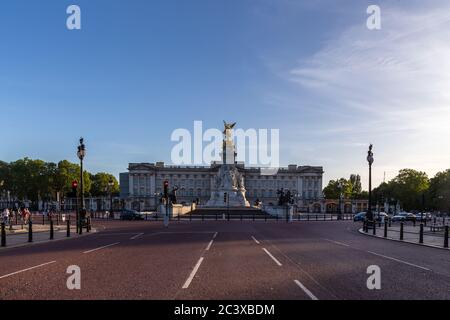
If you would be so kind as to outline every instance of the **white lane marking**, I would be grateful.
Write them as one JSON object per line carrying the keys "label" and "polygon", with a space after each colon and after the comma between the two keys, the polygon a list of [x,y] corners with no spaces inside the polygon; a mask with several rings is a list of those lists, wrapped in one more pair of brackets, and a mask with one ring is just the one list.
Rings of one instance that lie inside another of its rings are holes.
{"label": "white lane marking", "polygon": [[320,300],[313,294],[312,293],[312,292],[307,289],[299,280],[294,280],[294,281],[308,296],[313,300]]}
{"label": "white lane marking", "polygon": [[431,269],[424,267],[411,263],[398,259],[391,257],[376,253],[371,251],[367,251],[368,253],[385,258],[391,260],[401,263],[411,266],[428,271],[431,271]]}
{"label": "white lane marking", "polygon": [[16,274],[17,274],[31,270],[41,267],[51,264],[55,263],[57,261],[53,261],[45,263],[39,265],[28,268],[21,270],[8,274],[1,276],[0,275],[0,279],[1,279],[12,276]]}
{"label": "white lane marking", "polygon": [[219,232],[215,232],[214,236],[213,234],[213,239],[215,239],[217,237],[218,233]]}
{"label": "white lane marking", "polygon": [[266,248],[262,248],[264,252],[265,251],[267,253],[278,266],[282,266],[282,264],[269,252]]}
{"label": "white lane marking", "polygon": [[260,243],[253,235],[252,238],[255,242],[255,243],[260,244]]}
{"label": "white lane marking", "polygon": [[99,250],[109,247],[119,244],[121,242],[117,242],[112,244],[111,244],[100,247],[90,250],[83,252],[84,254],[93,252]]}
{"label": "white lane marking", "polygon": [[143,235],[144,235],[144,233],[140,233],[138,234],[137,234],[134,236],[130,238],[130,240],[134,240]]}
{"label": "white lane marking", "polygon": [[187,289],[191,283],[201,264],[204,258],[202,256],[198,261],[191,273],[187,280],[186,281],[182,288],[185,289]]}
{"label": "white lane marking", "polygon": [[208,251],[209,251],[209,250],[211,247],[214,241],[215,240],[211,240],[205,250]]}
{"label": "white lane marking", "polygon": [[337,241],[332,240],[324,238],[323,240],[339,245],[341,245],[346,247],[350,247],[350,245]]}

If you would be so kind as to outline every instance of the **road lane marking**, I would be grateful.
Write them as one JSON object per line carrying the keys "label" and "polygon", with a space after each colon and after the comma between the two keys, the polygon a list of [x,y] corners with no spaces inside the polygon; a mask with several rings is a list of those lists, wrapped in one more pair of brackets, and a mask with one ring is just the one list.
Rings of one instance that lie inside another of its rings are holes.
{"label": "road lane marking", "polygon": [[191,273],[187,280],[186,281],[182,288],[185,289],[187,289],[191,283],[201,264],[204,258],[202,256],[198,261]]}
{"label": "road lane marking", "polygon": [[260,243],[253,235],[252,238],[255,242],[256,244],[260,244]]}
{"label": "road lane marking", "polygon": [[272,259],[278,266],[282,266],[282,264],[269,252],[266,248],[262,248],[263,250],[264,251],[268,254],[271,259],[272,257]]}
{"label": "road lane marking", "polygon": [[411,263],[398,259],[391,257],[376,253],[371,251],[367,251],[368,253],[385,258],[391,260],[401,263],[411,266],[428,271],[431,271],[431,269],[424,267]]}
{"label": "road lane marking", "polygon": [[215,240],[211,240],[208,245],[206,249],[204,250],[208,251],[209,251],[209,250],[211,247],[214,241]]}
{"label": "road lane marking", "polygon": [[341,245],[346,247],[350,247],[350,245],[337,241],[332,240],[324,238],[323,240],[339,245]]}
{"label": "road lane marking", "polygon": [[99,250],[109,247],[119,244],[121,242],[117,242],[112,244],[111,244],[100,247],[90,250],[83,252],[85,254],[93,252]]}
{"label": "road lane marking", "polygon": [[138,234],[137,234],[134,236],[130,238],[130,240],[134,240],[143,235],[144,235],[144,233],[140,233]]}
{"label": "road lane marking", "polygon": [[24,272],[35,269],[41,267],[51,264],[55,263],[57,261],[52,261],[50,262],[44,263],[39,265],[28,268],[21,270],[8,274],[1,276],[0,275],[0,279],[2,279],[8,277]]}
{"label": "road lane marking", "polygon": [[294,280],[294,281],[308,296],[313,300],[320,300],[313,294],[312,293],[312,292],[305,287],[299,280]]}

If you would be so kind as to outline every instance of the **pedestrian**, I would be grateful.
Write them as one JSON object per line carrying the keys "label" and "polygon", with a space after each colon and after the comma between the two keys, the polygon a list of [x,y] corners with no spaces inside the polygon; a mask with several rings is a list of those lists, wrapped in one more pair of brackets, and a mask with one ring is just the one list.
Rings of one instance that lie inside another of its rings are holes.
{"label": "pedestrian", "polygon": [[3,209],[2,221],[4,224],[8,224],[9,218],[9,209],[7,208],[6,207],[4,211]]}

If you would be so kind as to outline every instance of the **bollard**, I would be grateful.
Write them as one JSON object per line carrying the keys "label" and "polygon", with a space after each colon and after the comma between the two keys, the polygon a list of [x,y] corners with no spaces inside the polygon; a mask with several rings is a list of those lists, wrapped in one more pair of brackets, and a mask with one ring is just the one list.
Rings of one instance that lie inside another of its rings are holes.
{"label": "bollard", "polygon": [[449,227],[447,224],[445,227],[444,242],[444,248],[448,248],[449,247],[448,243],[449,231]]}
{"label": "bollard", "polygon": [[324,213],[323,217],[323,221],[326,221],[326,215]]}
{"label": "bollard", "polygon": [[307,216],[307,221],[309,221],[310,220],[309,213]]}
{"label": "bollard", "polygon": [[53,240],[54,238],[54,230],[53,223],[53,219],[50,219],[50,240]]}
{"label": "bollard", "polygon": [[59,214],[57,214],[57,226],[59,226]]}
{"label": "bollard", "polygon": [[6,246],[6,236],[5,223],[3,223],[5,222],[1,223],[1,246],[4,247]]}
{"label": "bollard", "polygon": [[28,242],[31,242],[29,243],[33,242],[32,226],[32,222],[30,218],[28,224]]}
{"label": "bollard", "polygon": [[67,223],[67,227],[66,236],[69,237],[70,237],[70,221],[68,218]]}
{"label": "bollard", "polygon": [[420,225],[419,241],[420,244],[423,244],[423,239],[424,225],[422,222]]}
{"label": "bollard", "polygon": [[363,224],[363,231],[367,233],[367,223],[364,219]]}
{"label": "bollard", "polygon": [[240,217],[240,221],[243,221],[243,216],[241,212]]}
{"label": "bollard", "polygon": [[388,224],[388,223],[385,219],[384,226],[384,238],[387,238]]}
{"label": "bollard", "polygon": [[405,223],[401,222],[400,227],[400,240],[403,240],[404,238],[404,224]]}
{"label": "bollard", "polygon": [[373,235],[376,235],[376,221],[373,221]]}
{"label": "bollard", "polygon": [[318,219],[318,215],[316,213],[316,222]]}
{"label": "bollard", "polygon": [[45,225],[45,216],[43,213],[42,218],[42,225]]}
{"label": "bollard", "polygon": [[79,235],[82,235],[83,231],[83,222],[80,216],[79,221]]}
{"label": "bollard", "polygon": [[416,225],[416,221],[417,220],[413,219],[413,227],[417,226]]}
{"label": "bollard", "polygon": [[[180,220],[180,214],[178,212],[177,219],[179,223]],[[216,215],[217,217],[217,214]]]}
{"label": "bollard", "polygon": [[90,231],[90,217],[86,218],[86,232],[89,233]]}

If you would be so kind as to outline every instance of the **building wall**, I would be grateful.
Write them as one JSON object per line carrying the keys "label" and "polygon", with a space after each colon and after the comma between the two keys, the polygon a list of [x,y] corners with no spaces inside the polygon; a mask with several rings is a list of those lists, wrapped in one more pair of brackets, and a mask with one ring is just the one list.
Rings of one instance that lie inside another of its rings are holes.
{"label": "building wall", "polygon": [[[166,166],[162,163],[153,164],[149,163],[141,163],[135,164],[131,163],[128,168],[130,172],[121,174],[121,198],[125,200],[126,207],[138,210],[148,210],[155,209],[159,202],[160,195],[163,191],[163,181],[168,179],[170,188],[176,185],[180,188],[177,193],[179,202],[193,202],[198,198],[201,204],[206,203],[210,198],[213,179],[219,169],[218,165],[213,165],[209,167],[198,167]],[[322,167],[299,166],[291,165],[287,168],[281,168],[276,175],[262,175],[260,168],[246,168],[241,163],[237,168],[243,173],[247,199],[253,204],[257,200],[261,201],[266,204],[272,203],[277,204],[278,199],[277,190],[282,188],[286,191],[290,190],[297,204],[302,207],[310,205],[322,199],[322,179],[323,171]]]}

